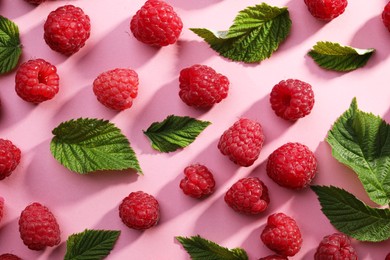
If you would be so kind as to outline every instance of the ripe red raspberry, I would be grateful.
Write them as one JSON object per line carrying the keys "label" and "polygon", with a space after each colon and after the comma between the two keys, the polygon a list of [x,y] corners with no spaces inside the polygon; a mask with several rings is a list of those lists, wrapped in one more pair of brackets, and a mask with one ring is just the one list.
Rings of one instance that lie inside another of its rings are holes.
{"label": "ripe red raspberry", "polygon": [[4,214],[4,198],[2,197],[0,197],[0,223],[2,219],[2,218]]}
{"label": "ripe red raspberry", "polygon": [[301,247],[303,242],[300,230],[295,220],[288,216],[283,213],[276,213],[269,216],[267,220],[267,223],[261,235],[261,239],[266,246],[278,254],[284,256],[293,256],[298,253]]}
{"label": "ripe red raspberry", "polygon": [[79,51],[85,44],[90,35],[91,26],[89,16],[85,14],[81,8],[70,5],[66,5],[58,8],[49,14],[44,25],[44,38],[49,47],[53,50],[69,56]]}
{"label": "ripe red raspberry", "polygon": [[266,169],[268,176],[278,184],[284,187],[294,189],[301,189],[307,187],[315,176],[317,168],[317,162],[314,153],[305,145],[298,143],[286,143],[274,151],[268,158]]}
{"label": "ripe red raspberry", "polygon": [[180,18],[171,6],[163,1],[157,0],[148,0],[136,13],[131,19],[130,28],[136,39],[146,44],[157,46],[166,46],[170,44],[174,44],[178,39],[182,30],[183,26],[182,22]]}
{"label": "ripe red raspberry", "polygon": [[185,178],[182,179],[180,183],[180,188],[183,190],[184,194],[188,195],[195,198],[202,198],[208,196],[214,192],[215,185],[215,181],[212,174],[206,166],[198,164],[194,164],[189,166],[184,169]]}
{"label": "ripe red raspberry", "polygon": [[388,2],[384,8],[384,10],[382,12],[382,19],[383,23],[389,32],[390,30],[390,2]]}
{"label": "ripe red raspberry", "polygon": [[156,225],[160,218],[159,203],[153,196],[148,194],[140,191],[130,193],[127,197],[125,197],[119,207],[119,215],[122,220],[124,224],[131,228],[139,230],[144,230],[152,227]]}
{"label": "ripe red raspberry", "polygon": [[284,256],[274,255],[268,255],[270,256],[260,258],[257,260],[288,260],[288,258]]}
{"label": "ripe red raspberry", "polygon": [[11,175],[12,171],[13,172],[20,162],[21,156],[21,152],[19,148],[14,145],[11,141],[3,139],[0,139],[0,180],[1,180]]}
{"label": "ripe red raspberry", "polygon": [[46,1],[47,0],[24,0],[29,3],[38,5]]}
{"label": "ripe red raspberry", "polygon": [[13,254],[5,253],[7,254],[4,254],[0,255],[0,260],[22,260],[21,258]]}
{"label": "ripe red raspberry", "polygon": [[318,19],[326,21],[330,21],[335,18],[342,14],[347,6],[348,2],[347,0],[305,0],[305,4],[307,5],[309,11],[312,15],[314,17]]}
{"label": "ripe red raspberry", "polygon": [[302,81],[294,79],[289,79],[287,80],[283,80],[274,86],[270,94],[270,100],[271,106],[277,116],[287,120],[295,121],[309,114],[314,106],[314,94],[311,85]]}
{"label": "ripe red raspberry", "polygon": [[249,166],[253,164],[258,157],[262,148],[264,141],[264,136],[262,126],[257,122],[246,118],[242,118],[237,121],[228,129],[223,133],[219,140],[218,147],[222,154],[228,156],[230,160],[237,164],[241,166]]}
{"label": "ripe red raspberry", "polygon": [[180,87],[179,96],[187,105],[199,108],[209,108],[215,104],[220,102],[227,97],[228,93],[229,85],[229,81],[227,77],[223,75],[218,73],[212,68],[205,65],[199,65],[197,64],[190,67],[181,70],[179,79]]}
{"label": "ripe red raspberry", "polygon": [[324,237],[320,243],[314,256],[315,260],[338,259],[358,260],[358,257],[354,249],[352,246],[349,237],[344,234],[340,233],[335,233]]}
{"label": "ripe red raspberry", "polygon": [[42,59],[38,59],[34,60],[30,60],[20,65],[16,73],[15,80],[15,89],[17,94],[24,100],[28,102],[36,103],[40,103],[44,101],[52,99],[59,91],[59,78],[56,67],[48,62]]}
{"label": "ripe red raspberry", "polygon": [[224,199],[227,204],[233,209],[238,212],[247,214],[254,215],[258,214],[266,210],[270,201],[268,191],[268,189],[263,182],[256,177],[248,177],[241,179],[234,184],[232,186],[226,193]]}
{"label": "ripe red raspberry", "polygon": [[102,73],[94,80],[93,85],[93,90],[99,102],[107,107],[118,111],[127,109],[131,107],[133,103],[133,99],[137,98],[138,90],[138,86],[139,82],[138,75],[135,71],[131,69],[118,68],[116,69],[110,70]]}
{"label": "ripe red raspberry", "polygon": [[19,223],[19,230],[21,238],[23,242],[29,249],[34,250],[42,250],[49,245],[51,247],[60,244],[60,229],[58,224],[54,216],[50,210],[45,206],[41,205],[40,203],[34,202],[26,207],[22,212],[20,216]]}

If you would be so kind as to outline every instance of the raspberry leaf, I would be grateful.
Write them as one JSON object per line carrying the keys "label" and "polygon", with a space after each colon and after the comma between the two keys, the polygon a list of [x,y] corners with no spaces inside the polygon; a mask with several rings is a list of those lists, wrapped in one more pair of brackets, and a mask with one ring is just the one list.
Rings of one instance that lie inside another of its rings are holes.
{"label": "raspberry leaf", "polygon": [[249,63],[259,62],[268,58],[277,50],[279,46],[287,37],[291,29],[291,22],[287,7],[282,8],[270,6],[266,3],[262,3],[245,9],[240,11],[236,17],[231,27],[226,31],[220,31],[214,32],[204,28],[189,28],[195,33],[202,38],[209,44],[211,48],[218,52],[222,56],[231,60]]}
{"label": "raspberry leaf", "polygon": [[368,61],[372,55],[376,50],[372,48],[366,49],[361,49],[355,48],[348,46],[343,46],[337,43],[329,42],[317,42],[315,46],[307,53],[319,66],[325,69],[343,72],[344,71],[351,71],[364,66]]}
{"label": "raspberry leaf", "polygon": [[20,40],[19,35],[19,31],[18,27],[15,23],[8,19],[0,15],[0,74],[6,73],[10,71],[16,67],[20,56],[22,52]]}
{"label": "raspberry leaf", "polygon": [[172,152],[178,149],[183,148],[191,144],[197,137],[211,122],[198,120],[187,116],[182,117],[173,115],[171,115],[161,122],[155,122],[151,124],[149,128],[145,131],[143,131],[146,136],[150,139],[153,149],[162,152]]}
{"label": "raspberry leaf", "polygon": [[340,231],[358,240],[364,241],[377,242],[389,239],[390,237],[390,209],[386,208],[382,209],[369,207],[350,193],[343,189],[332,186],[312,186],[311,188],[317,195],[324,213],[330,221],[332,225]]}
{"label": "raspberry leaf", "polygon": [[82,174],[100,170],[122,170],[131,168],[141,173],[142,172],[135,154],[128,140],[115,125],[106,120],[86,118],[79,118],[79,119],[67,121],[62,123],[56,128],[52,132],[54,136],[51,142],[50,147],[52,154],[57,161],[70,170]]}
{"label": "raspberry leaf", "polygon": [[67,244],[67,248],[64,260],[99,260],[104,258],[109,255],[115,244],[120,235],[120,231],[112,230],[90,230],[86,229],[86,230],[80,233],[74,234],[68,237]]}
{"label": "raspberry leaf", "polygon": [[222,247],[214,242],[204,239],[198,235],[194,236],[188,238],[179,236],[175,238],[181,243],[184,248],[188,253],[193,260],[202,260],[206,259],[211,260],[218,260],[222,259],[227,260],[248,260],[248,256],[244,249],[238,248],[230,249]]}
{"label": "raspberry leaf", "polygon": [[354,98],[349,109],[338,118],[328,133],[326,140],[330,145],[332,149],[332,155],[340,162],[353,169],[357,174],[371,200],[381,205],[386,205],[390,203],[390,125],[378,116],[368,113],[363,112],[358,109],[356,98]]}

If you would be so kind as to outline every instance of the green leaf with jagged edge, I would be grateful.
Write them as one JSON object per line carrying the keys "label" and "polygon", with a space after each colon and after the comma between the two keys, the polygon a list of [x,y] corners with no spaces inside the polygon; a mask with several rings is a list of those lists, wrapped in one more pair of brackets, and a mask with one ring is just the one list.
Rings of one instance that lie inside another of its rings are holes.
{"label": "green leaf with jagged edge", "polygon": [[381,205],[386,205],[390,203],[390,125],[386,123],[383,119],[370,113],[363,112],[358,109],[356,98],[354,98],[348,110],[340,116],[329,131],[326,140],[330,145],[332,149],[332,155],[340,162],[351,168],[355,171],[372,201]]}
{"label": "green leaf with jagged edge", "polygon": [[287,7],[280,8],[271,6],[265,3],[245,8],[240,11],[228,31],[220,31],[214,32],[204,28],[189,28],[195,33],[202,38],[209,44],[211,48],[218,52],[222,56],[234,61],[240,61],[248,63],[252,63],[259,62],[270,57],[279,47],[279,46],[287,37],[291,29],[291,21]]}
{"label": "green leaf with jagged edge", "polygon": [[62,123],[52,131],[54,136],[51,142],[50,147],[52,153],[55,159],[68,169],[75,172],[83,174],[100,170],[123,170],[131,168],[142,174],[142,172],[135,154],[128,140],[121,132],[121,130],[107,120],[96,119],[92,118],[78,118],[80,119],[70,120]]}
{"label": "green leaf with jagged edge", "polygon": [[15,23],[8,19],[0,15],[0,74],[6,73],[12,70],[16,67],[22,52],[22,47],[21,46],[18,27]]}
{"label": "green leaf with jagged edge", "polygon": [[311,188],[317,195],[321,205],[323,213],[327,216],[333,226],[340,231],[358,240],[364,241],[377,242],[387,240],[390,236],[390,209],[388,208],[382,209],[369,207],[350,193],[342,189],[331,186],[311,186]]}
{"label": "green leaf with jagged edge", "polygon": [[149,139],[151,141],[153,149],[162,152],[172,152],[178,149],[183,148],[191,144],[204,129],[211,124],[211,122],[198,120],[197,119],[186,116],[183,117],[174,115],[171,115],[161,122],[153,122],[150,126],[144,133]]}
{"label": "green leaf with jagged edge", "polygon": [[229,249],[221,246],[212,241],[203,238],[198,235],[197,236],[187,237],[183,237],[179,236],[175,238],[182,244],[183,248],[187,251],[190,256],[192,260],[226,260],[248,260],[248,256],[244,249],[239,248]]}
{"label": "green leaf with jagged edge", "polygon": [[366,49],[361,49],[355,48],[348,46],[343,46],[337,43],[329,42],[318,42],[308,53],[319,66],[325,69],[343,72],[347,71],[351,71],[359,68],[364,66],[368,61],[372,55],[376,50],[372,48]]}

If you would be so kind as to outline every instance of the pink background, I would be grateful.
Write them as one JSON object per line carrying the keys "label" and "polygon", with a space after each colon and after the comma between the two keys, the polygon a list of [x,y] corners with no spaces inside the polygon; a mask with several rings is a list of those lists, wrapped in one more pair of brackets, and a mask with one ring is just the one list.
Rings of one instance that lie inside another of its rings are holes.
{"label": "pink background", "polygon": [[[284,143],[297,141],[307,145],[317,156],[319,167],[314,184],[339,186],[346,189],[373,207],[356,175],[332,157],[330,147],[324,140],[331,125],[349,106],[352,98],[356,97],[361,110],[374,113],[390,121],[389,61],[390,45],[390,34],[381,22],[380,15],[387,1],[350,1],[344,14],[329,23],[319,22],[309,14],[303,0],[266,1],[269,5],[288,6],[293,23],[290,36],[270,59],[251,65],[233,62],[220,57],[188,28],[195,27],[223,30],[229,27],[238,11],[260,2],[252,0],[167,0],[182,18],[185,25],[178,44],[158,49],[147,46],[137,41],[130,32],[129,23],[132,16],[143,4],[142,0],[109,0],[49,1],[36,7],[21,0],[1,0],[0,14],[12,20],[19,26],[23,48],[22,62],[34,58],[43,58],[55,65],[61,78],[60,91],[54,99],[38,105],[27,103],[17,96],[14,89],[14,72],[0,76],[1,119],[0,124],[0,137],[12,140],[22,150],[23,156],[19,166],[10,177],[0,182],[0,195],[5,198],[5,215],[0,225],[0,253],[12,252],[26,259],[62,259],[65,253],[67,236],[87,229],[111,229],[123,231],[108,259],[190,259],[174,237],[200,235],[227,247],[243,247],[248,253],[251,260],[273,253],[258,239],[269,214],[283,212],[295,218],[303,234],[304,243],[299,253],[290,259],[312,259],[316,248],[322,237],[336,231],[321,211],[317,198],[311,190],[294,191],[279,187],[266,175],[265,168],[268,155]],[[118,126],[129,139],[137,155],[145,175],[139,177],[133,171],[99,173],[83,176],[68,171],[53,158],[49,149],[51,130],[61,122],[80,117],[91,117],[109,119]],[[91,36],[84,48],[72,57],[66,57],[51,50],[43,41],[43,24],[49,12],[64,4],[73,4],[82,8],[90,17],[92,24]],[[178,75],[181,69],[197,63],[208,65],[230,78],[231,86],[228,98],[207,112],[202,112],[185,105],[178,96]],[[263,126],[266,139],[261,155],[252,167],[237,167],[217,150],[219,136],[240,117],[246,117],[259,121]],[[142,132],[153,122],[162,120],[170,114],[190,116],[213,122],[188,148],[175,152],[166,154],[155,152]],[[97,74],[116,67],[130,67],[137,71],[140,78],[139,95],[131,109],[119,113],[103,107],[93,95],[91,85]],[[20,239],[17,224],[20,212],[34,200],[50,208],[60,224],[62,241],[59,246],[38,252],[29,250]],[[298,78],[313,85],[316,101],[311,114],[295,123],[290,123],[278,118],[270,108],[269,92],[276,83],[286,78]],[[374,48],[378,50],[364,68],[348,73],[326,71],[318,67],[306,53],[318,41],[332,41],[360,48]],[[269,187],[271,201],[269,208],[262,215],[254,217],[238,214],[228,207],[223,200],[224,194],[233,183],[244,176],[257,176]],[[117,208],[122,199],[131,192],[142,190],[155,196],[161,205],[161,220],[158,226],[143,232],[128,229],[119,218]],[[185,196],[179,188],[183,169],[191,163],[203,163],[214,172],[218,190],[210,197],[201,201]],[[390,250],[390,240],[379,243],[365,243],[352,240],[360,259],[383,259]]]}

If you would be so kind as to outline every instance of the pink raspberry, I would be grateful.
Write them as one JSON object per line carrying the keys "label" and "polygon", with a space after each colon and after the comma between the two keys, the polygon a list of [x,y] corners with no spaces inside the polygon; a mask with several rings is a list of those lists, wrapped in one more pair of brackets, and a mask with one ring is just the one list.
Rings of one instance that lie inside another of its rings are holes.
{"label": "pink raspberry", "polygon": [[288,260],[288,258],[284,256],[274,255],[268,255],[270,256],[260,258],[257,260]]}
{"label": "pink raspberry", "polygon": [[0,260],[22,260],[21,258],[13,254],[8,253],[0,255]]}
{"label": "pink raspberry", "polygon": [[170,44],[174,44],[178,39],[181,33],[183,26],[182,21],[171,6],[163,1],[157,0],[148,0],[136,13],[131,19],[130,28],[136,39],[146,44],[157,46],[166,46]]}
{"label": "pink raspberry", "polygon": [[278,184],[284,187],[294,189],[301,189],[307,187],[315,176],[317,168],[317,162],[314,153],[305,145],[298,143],[286,143],[274,151],[268,158],[266,169],[268,176]]}
{"label": "pink raspberry", "polygon": [[91,26],[89,16],[85,14],[81,8],[70,5],[66,5],[58,8],[49,14],[44,25],[44,38],[49,47],[53,50],[69,56],[79,51],[85,44],[90,35]]}
{"label": "pink raspberry", "polygon": [[247,214],[254,215],[258,214],[266,210],[270,201],[268,191],[268,189],[263,182],[256,177],[248,177],[241,179],[234,184],[232,186],[226,193],[224,199],[227,204],[233,209],[238,212]]}
{"label": "pink raspberry", "polygon": [[329,21],[330,21],[342,14],[345,10],[347,6],[348,2],[347,0],[306,0],[304,1],[307,6],[309,11],[312,15],[314,17],[320,20]]}
{"label": "pink raspberry", "polygon": [[153,196],[148,194],[140,191],[130,193],[127,197],[125,197],[119,207],[119,215],[125,225],[126,225],[130,228],[141,230],[149,229],[157,224],[160,218],[160,213],[159,204],[157,200]]}
{"label": "pink raspberry", "polygon": [[298,253],[302,245],[302,238],[300,230],[295,220],[288,216],[283,213],[276,213],[269,216],[267,220],[267,223],[261,235],[261,239],[266,246],[278,254],[284,256],[293,256]]}
{"label": "pink raspberry", "polygon": [[184,169],[185,178],[182,179],[180,183],[180,188],[183,190],[184,194],[188,195],[195,198],[202,198],[207,196],[213,193],[215,186],[215,182],[214,178],[212,174],[206,166],[198,164],[194,164],[189,166]]}
{"label": "pink raspberry", "polygon": [[314,256],[315,260],[339,259],[357,260],[358,258],[354,248],[352,246],[349,237],[344,234],[340,233],[334,233],[334,234],[326,236],[323,238],[318,247]]}
{"label": "pink raspberry", "polygon": [[385,26],[389,32],[390,30],[390,2],[388,2],[384,8],[382,12],[382,21]]}
{"label": "pink raspberry", "polygon": [[0,224],[3,217],[4,213],[4,198],[2,197],[0,197]]}
{"label": "pink raspberry", "polygon": [[47,0],[24,0],[29,3],[38,5],[46,1]]}
{"label": "pink raspberry", "polygon": [[40,103],[44,101],[52,99],[59,91],[59,78],[56,67],[48,62],[42,59],[38,59],[34,60],[30,60],[20,65],[16,73],[15,80],[15,89],[17,94],[24,100],[28,102],[36,103]]}
{"label": "pink raspberry", "polygon": [[43,250],[46,246],[52,247],[57,245],[61,242],[60,235],[60,229],[56,219],[52,213],[47,207],[40,204],[41,203],[34,202],[26,207],[22,212],[19,219],[19,230],[21,238],[23,242],[29,249],[34,250]]}
{"label": "pink raspberry", "polygon": [[99,102],[107,107],[118,111],[127,109],[131,107],[133,103],[133,100],[137,97],[138,91],[138,87],[139,83],[138,74],[132,69],[117,68],[102,73],[94,80],[93,85],[93,90]]}
{"label": "pink raspberry", "polygon": [[215,104],[220,102],[227,97],[228,93],[229,85],[229,81],[227,77],[223,75],[218,73],[212,68],[205,65],[197,65],[199,64],[181,70],[179,79],[180,87],[179,96],[187,105],[199,108],[209,108]]}
{"label": "pink raspberry", "polygon": [[14,145],[11,141],[3,139],[0,139],[0,180],[1,180],[11,175],[11,174],[16,168],[19,165],[21,157],[21,152],[19,148]]}
{"label": "pink raspberry", "polygon": [[295,121],[309,114],[314,106],[314,93],[312,89],[311,85],[302,81],[294,79],[289,79],[287,80],[283,80],[274,86],[270,94],[270,100],[271,106],[274,111],[276,115],[286,120]]}
{"label": "pink raspberry", "polygon": [[237,164],[241,166],[251,166],[259,156],[261,150],[264,142],[264,136],[262,126],[257,122],[246,118],[242,118],[237,121],[228,129],[223,133],[219,140],[218,147],[222,154],[228,156],[230,160]]}

